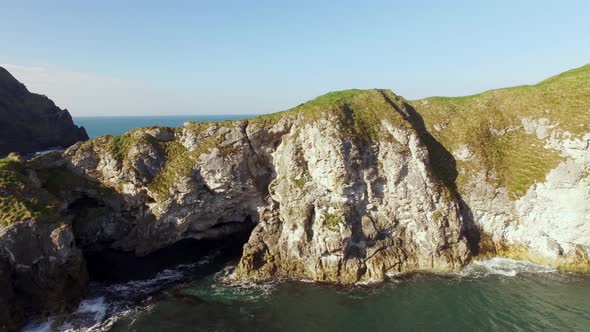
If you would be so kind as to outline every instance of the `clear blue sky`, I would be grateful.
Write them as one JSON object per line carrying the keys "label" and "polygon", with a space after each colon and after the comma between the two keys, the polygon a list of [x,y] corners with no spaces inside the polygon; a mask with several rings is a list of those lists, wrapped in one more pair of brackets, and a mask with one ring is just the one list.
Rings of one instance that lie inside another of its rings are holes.
{"label": "clear blue sky", "polygon": [[329,91],[351,88],[388,88],[410,100],[433,95],[465,95],[497,87],[535,82],[552,75],[590,62],[590,1],[346,1],[104,1],[0,1],[0,62],[33,91],[46,94],[75,115],[108,114],[266,113],[285,109]]}

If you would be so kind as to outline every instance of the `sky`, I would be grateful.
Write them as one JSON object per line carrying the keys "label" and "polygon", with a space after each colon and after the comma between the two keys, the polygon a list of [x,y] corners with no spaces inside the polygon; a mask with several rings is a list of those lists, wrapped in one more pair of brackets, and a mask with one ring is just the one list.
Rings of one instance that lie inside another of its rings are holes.
{"label": "sky", "polygon": [[196,1],[129,1],[112,0],[90,1],[12,1],[0,0],[0,63],[32,91],[46,95],[75,116],[98,115],[257,114],[284,110],[327,92],[352,88],[387,88],[408,99],[417,99],[435,95],[454,96],[471,94],[494,88],[523,84],[531,84],[563,71],[590,63],[590,1],[499,0],[397,1],[307,1],[226,0]]}

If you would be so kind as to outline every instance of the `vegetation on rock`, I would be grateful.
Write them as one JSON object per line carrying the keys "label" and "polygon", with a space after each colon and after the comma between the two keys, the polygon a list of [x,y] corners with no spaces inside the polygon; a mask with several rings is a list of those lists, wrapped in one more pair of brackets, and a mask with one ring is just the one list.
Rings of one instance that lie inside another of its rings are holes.
{"label": "vegetation on rock", "polygon": [[17,221],[30,220],[44,220],[53,221],[58,218],[57,214],[58,200],[46,191],[40,188],[35,188],[28,177],[25,166],[18,160],[12,157],[8,157],[0,160],[0,226],[7,226]]}
{"label": "vegetation on rock", "polygon": [[433,97],[410,102],[424,119],[430,133],[450,151],[455,151],[465,146],[472,152],[473,156],[469,159],[457,161],[459,189],[463,188],[469,177],[478,171],[484,172],[491,181],[502,187],[507,188],[512,198],[521,197],[532,184],[543,181],[547,173],[556,166],[562,159],[558,151],[545,148],[544,141],[536,139],[535,134],[527,134],[523,128],[522,118],[536,119],[545,118],[559,129],[577,135],[590,131],[590,65],[585,66],[563,73],[536,84],[493,90],[475,95],[463,97]]}

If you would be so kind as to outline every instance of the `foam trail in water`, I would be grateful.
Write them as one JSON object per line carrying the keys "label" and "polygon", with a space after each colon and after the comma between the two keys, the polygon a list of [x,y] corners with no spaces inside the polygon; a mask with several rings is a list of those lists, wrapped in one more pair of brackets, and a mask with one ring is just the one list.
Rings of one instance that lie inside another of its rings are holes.
{"label": "foam trail in water", "polygon": [[53,319],[50,319],[46,321],[41,323],[30,323],[25,326],[22,331],[23,332],[51,332],[52,330]]}
{"label": "foam trail in water", "polygon": [[207,264],[221,252],[217,251],[192,264],[181,264],[172,269],[165,269],[152,278],[108,285],[94,284],[95,289],[90,297],[82,301],[77,309],[68,315],[67,321],[59,326],[55,316],[43,322],[29,322],[22,332],[78,331],[101,330],[103,324],[140,306],[143,300],[165,288],[186,280],[200,267]]}

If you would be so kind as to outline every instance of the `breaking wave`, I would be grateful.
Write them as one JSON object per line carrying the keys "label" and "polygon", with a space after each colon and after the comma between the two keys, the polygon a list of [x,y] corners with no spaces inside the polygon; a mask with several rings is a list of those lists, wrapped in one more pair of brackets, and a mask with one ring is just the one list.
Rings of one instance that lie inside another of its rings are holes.
{"label": "breaking wave", "polygon": [[555,273],[558,271],[552,267],[536,264],[528,261],[508,259],[508,258],[495,257],[487,260],[476,261],[464,268],[460,275],[464,277],[480,278],[492,275],[498,275],[508,277],[513,277],[520,274],[543,273]]}
{"label": "breaking wave", "polygon": [[24,327],[23,332],[78,331],[102,331],[117,318],[139,310],[145,310],[148,306],[152,296],[156,295],[165,289],[177,284],[191,280],[195,272],[202,266],[208,264],[219,252],[201,258],[197,263],[179,265],[172,269],[165,269],[152,278],[143,280],[134,280],[122,283],[109,284],[99,283],[91,283],[90,288],[90,296],[81,302],[75,311],[64,316],[54,316],[44,321],[31,322]]}

